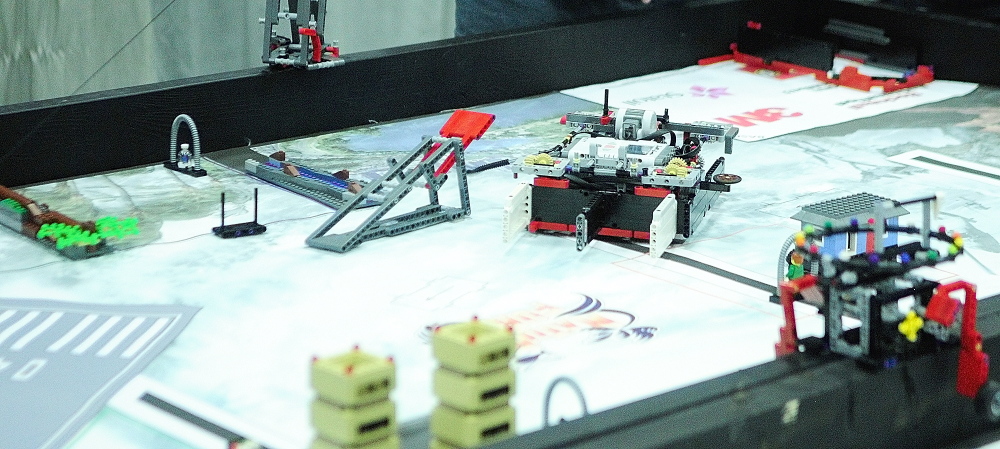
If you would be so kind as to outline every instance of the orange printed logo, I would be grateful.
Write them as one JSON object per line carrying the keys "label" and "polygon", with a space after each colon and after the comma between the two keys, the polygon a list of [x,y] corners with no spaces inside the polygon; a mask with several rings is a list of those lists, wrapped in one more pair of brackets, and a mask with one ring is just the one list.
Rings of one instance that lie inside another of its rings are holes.
{"label": "orange printed logo", "polygon": [[[530,308],[486,319],[514,328],[518,350],[516,359],[518,363],[530,363],[545,355],[548,347],[571,345],[589,344],[613,338],[646,339],[653,337],[658,328],[647,326],[635,326],[636,317],[630,312],[605,308],[601,301],[586,295],[582,295],[581,301],[575,308],[559,307],[547,304],[536,304]],[[446,323],[439,323],[426,327],[427,339],[434,328]]]}

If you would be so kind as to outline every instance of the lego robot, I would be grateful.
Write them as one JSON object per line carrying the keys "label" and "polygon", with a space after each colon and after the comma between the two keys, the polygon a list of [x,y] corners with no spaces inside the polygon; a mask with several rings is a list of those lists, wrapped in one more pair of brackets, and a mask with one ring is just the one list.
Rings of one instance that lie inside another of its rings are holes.
{"label": "lego robot", "polygon": [[509,196],[504,219],[505,242],[511,240],[516,232],[526,227],[530,232],[547,231],[575,233],[578,251],[583,249],[598,235],[649,240],[651,256],[659,257],[670,243],[688,239],[720,193],[730,191],[730,186],[742,180],[738,175],[725,173],[725,160],[722,156],[709,165],[702,155],[703,145],[723,140],[727,154],[732,152],[732,142],[739,129],[731,125],[700,122],[691,124],[670,122],[667,110],[661,116],[652,111],[635,109],[609,110],[606,91],[603,114],[576,112],[567,115],[563,121],[574,129],[559,145],[511,164],[514,175],[525,174],[535,176],[531,184],[522,184]]}

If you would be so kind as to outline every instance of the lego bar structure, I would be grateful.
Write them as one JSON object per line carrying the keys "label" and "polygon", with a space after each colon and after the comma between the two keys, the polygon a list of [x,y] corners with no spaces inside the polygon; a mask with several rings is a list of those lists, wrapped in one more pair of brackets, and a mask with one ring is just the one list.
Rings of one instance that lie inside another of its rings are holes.
{"label": "lego bar structure", "polygon": [[[293,138],[367,124],[468,107],[694,65],[699,59],[726,54],[738,31],[749,20],[784,25],[783,32],[800,35],[820,34],[831,18],[881,28],[887,36],[920,48],[920,63],[934,66],[936,78],[1000,84],[1000,62],[989,52],[967,51],[963,48],[1000,48],[1000,26],[992,23],[917,12],[892,7],[828,0],[738,0],[696,2],[584,23],[449,40],[344,56],[345,66],[316,70],[248,70],[116,90],[113,95],[98,93],[0,107],[0,166],[17,168],[0,170],[0,184],[14,187],[94,173],[162,162],[162,148],[169,146],[169,129],[151,129],[149,123],[168,123],[181,113],[197,117],[203,153]],[[569,57],[581,44],[602,36],[619,35],[622,30],[643,30],[643,45],[600,45],[587,47],[587,58]],[[298,107],[289,108],[287,102],[262,100],[276,97],[301,99]],[[441,82],[440,73],[448,73],[447,82]]]}

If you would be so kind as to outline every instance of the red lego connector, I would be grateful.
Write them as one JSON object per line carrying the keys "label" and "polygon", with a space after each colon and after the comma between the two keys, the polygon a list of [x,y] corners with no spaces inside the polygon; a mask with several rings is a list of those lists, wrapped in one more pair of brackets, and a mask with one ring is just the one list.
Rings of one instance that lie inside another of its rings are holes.
{"label": "red lego connector", "polygon": [[929,302],[925,314],[928,319],[938,322],[945,326],[951,326],[955,320],[961,304],[958,300],[946,295],[934,295]]}
{"label": "red lego connector", "polygon": [[638,196],[665,198],[667,196],[672,192],[668,189],[655,187],[648,187],[638,186],[634,188],[634,193]]}
{"label": "red lego connector", "polygon": [[533,185],[537,187],[543,187],[554,188],[567,189],[569,186],[569,179],[557,179],[538,176],[533,180]]}
{"label": "red lego connector", "polygon": [[299,28],[299,34],[305,36],[309,36],[312,48],[313,55],[312,56],[312,62],[321,62],[323,49],[322,42],[316,30],[311,28]]}

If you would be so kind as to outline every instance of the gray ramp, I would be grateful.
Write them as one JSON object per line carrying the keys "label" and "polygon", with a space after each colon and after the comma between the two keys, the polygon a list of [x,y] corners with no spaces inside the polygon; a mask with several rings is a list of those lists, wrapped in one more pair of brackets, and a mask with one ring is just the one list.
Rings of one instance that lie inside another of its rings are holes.
{"label": "gray ramp", "polygon": [[177,305],[98,305],[46,300],[0,298],[0,449],[46,449],[62,447],[102,409],[108,399],[150,363],[183,329],[199,308]]}

